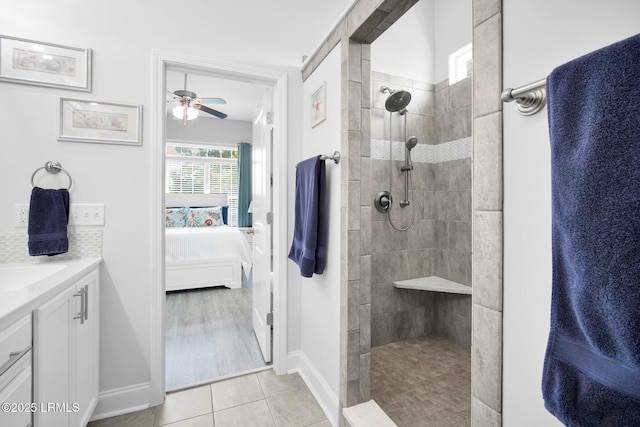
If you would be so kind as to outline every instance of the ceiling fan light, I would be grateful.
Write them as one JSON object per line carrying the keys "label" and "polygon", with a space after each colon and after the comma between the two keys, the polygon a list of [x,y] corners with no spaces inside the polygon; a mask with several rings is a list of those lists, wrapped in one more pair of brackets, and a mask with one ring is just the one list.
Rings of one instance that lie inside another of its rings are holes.
{"label": "ceiling fan light", "polygon": [[[179,105],[175,107],[174,107],[172,111],[173,116],[178,119],[182,120],[184,117],[184,107],[183,105]],[[187,110],[187,120],[192,120],[197,118],[199,114],[198,110],[192,107],[188,107]]]}

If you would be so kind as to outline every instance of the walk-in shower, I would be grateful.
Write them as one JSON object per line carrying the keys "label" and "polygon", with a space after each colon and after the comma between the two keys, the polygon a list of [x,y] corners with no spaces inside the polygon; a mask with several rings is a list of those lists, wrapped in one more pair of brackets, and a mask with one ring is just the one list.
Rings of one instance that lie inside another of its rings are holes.
{"label": "walk-in shower", "polygon": [[404,133],[405,157],[404,164],[400,169],[404,176],[404,199],[399,202],[400,207],[403,208],[411,205],[409,198],[409,192],[413,187],[412,177],[413,165],[411,161],[411,151],[417,144],[418,140],[416,136],[407,137],[407,122],[408,106],[411,100],[411,93],[405,90],[394,90],[386,86],[381,86],[380,93],[390,93],[385,102],[385,108],[389,113],[389,190],[382,191],[377,194],[374,200],[374,205],[379,212],[387,214],[389,222],[394,229],[398,231],[406,231],[413,225],[414,215],[414,207],[412,206],[410,223],[405,227],[399,227],[394,224],[391,217],[391,212],[393,199],[391,194],[393,177],[393,150],[392,125],[392,119],[393,113],[398,113],[404,118]]}

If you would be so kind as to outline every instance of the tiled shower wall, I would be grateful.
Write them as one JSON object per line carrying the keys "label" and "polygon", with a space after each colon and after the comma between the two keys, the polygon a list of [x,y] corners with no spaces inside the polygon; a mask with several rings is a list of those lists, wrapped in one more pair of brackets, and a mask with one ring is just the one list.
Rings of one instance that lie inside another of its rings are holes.
{"label": "tiled shower wall", "polygon": [[[388,215],[371,208],[371,248],[372,282],[371,345],[375,346],[419,336],[433,334],[444,336],[469,349],[471,340],[471,298],[467,295],[446,294],[393,288],[393,281],[434,275],[471,286],[471,93],[470,78],[449,87],[447,81],[434,85],[387,74],[372,72],[371,143],[371,199],[380,191],[392,188],[393,205],[390,216],[396,228],[404,228],[414,219],[409,231],[394,231],[388,220]],[[401,208],[398,202],[404,198],[404,176],[400,169],[404,161],[405,119],[408,136],[417,136],[419,143],[412,151],[414,170],[409,195],[411,206]],[[407,90],[413,95],[408,114],[392,113],[390,122],[389,114],[383,107],[388,94],[379,92],[381,86]],[[389,156],[393,159],[391,168],[392,176],[389,183]],[[389,130],[393,141],[389,152]]]}

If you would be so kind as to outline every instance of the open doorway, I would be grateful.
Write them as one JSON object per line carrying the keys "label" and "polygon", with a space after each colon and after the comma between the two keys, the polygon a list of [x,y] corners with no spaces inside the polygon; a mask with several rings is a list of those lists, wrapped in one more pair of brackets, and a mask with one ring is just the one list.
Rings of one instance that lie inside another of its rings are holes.
{"label": "open doorway", "polygon": [[[165,330],[166,390],[170,391],[267,367],[271,361],[270,341],[271,327],[266,321],[271,309],[270,271],[256,270],[254,266],[264,266],[271,257],[271,247],[265,248],[260,238],[266,232],[262,227],[254,245],[253,204],[259,217],[262,210],[271,211],[270,198],[252,201],[271,189],[253,185],[262,183],[261,175],[270,175],[270,170],[263,170],[264,148],[261,115],[272,111],[271,98],[272,87],[265,84],[221,78],[204,71],[195,71],[178,67],[166,67],[167,104],[165,150],[165,203],[166,207],[165,254],[166,325]],[[269,101],[267,105],[262,105],[265,98]]]}
{"label": "open doorway", "polygon": [[[227,376],[246,372],[253,367],[234,366],[227,374],[207,368],[188,368],[193,372],[197,372],[200,377],[188,373],[186,382],[178,384],[167,377],[169,357],[164,355],[166,342],[168,346],[172,340],[167,329],[171,314],[169,310],[186,303],[186,299],[174,305],[166,299],[165,286],[173,286],[175,277],[169,272],[165,249],[169,244],[166,238],[166,219],[165,210],[167,206],[165,170],[169,157],[167,153],[167,142],[176,147],[193,147],[198,145],[200,137],[195,136],[197,120],[178,121],[177,125],[189,130],[177,140],[171,136],[171,112],[167,104],[167,91],[174,92],[178,89],[196,92],[188,84],[184,88],[184,74],[194,74],[222,81],[224,87],[230,88],[239,84],[273,93],[273,101],[270,118],[280,116],[282,120],[273,120],[271,124],[273,138],[274,166],[286,170],[277,159],[286,159],[286,75],[268,70],[242,67],[231,64],[221,64],[203,59],[173,55],[162,52],[155,55],[156,78],[154,89],[155,133],[154,146],[155,193],[153,197],[153,207],[163,211],[162,220],[157,222],[154,227],[160,250],[154,253],[154,273],[161,280],[154,298],[153,323],[158,336],[152,337],[152,346],[164,357],[152,358],[152,376],[153,400],[161,401],[166,389],[175,389]],[[269,309],[263,321],[273,327],[273,365],[277,373],[284,373],[286,360],[286,300],[286,276],[282,267],[285,262],[280,256],[286,235],[286,175],[276,173],[273,179],[273,203],[266,207],[253,206],[255,222],[256,211],[279,220],[269,221],[274,237],[268,257],[273,253],[273,263],[267,279],[257,277],[251,266],[241,265],[239,278],[230,273],[234,281],[230,283],[213,283],[219,286],[196,286],[199,292],[210,289],[212,294],[217,291],[240,291],[234,293],[247,295],[246,289],[250,289],[257,280],[269,283]],[[240,297],[209,303],[207,298],[196,296],[197,303],[205,313],[215,312],[218,304],[232,304],[242,302],[246,306],[247,298]],[[226,134],[219,128],[210,139],[216,147],[206,151],[232,151],[232,145],[219,144]],[[202,331],[207,329],[202,322],[202,315],[197,322],[183,318],[183,324],[192,325],[181,332],[187,340],[194,327]],[[171,87],[171,74],[175,71],[183,74],[178,88]],[[193,207],[216,206],[210,201],[196,200],[185,203]],[[231,102],[214,107],[217,111],[231,116]],[[214,94],[206,93],[206,87],[201,96],[231,99],[231,95],[223,95],[220,90]],[[227,352],[230,346],[219,342],[214,346],[218,354]],[[216,279],[227,273],[214,270],[207,274]],[[256,237],[250,234],[250,226],[243,237],[249,241]],[[200,119],[200,126],[206,120],[221,120],[219,116]],[[246,330],[233,338],[239,342],[242,335],[247,335]],[[185,289],[177,291],[186,294],[194,291]],[[249,128],[253,127],[254,117],[249,120]],[[196,349],[183,348],[188,354]],[[260,363],[263,367],[267,362],[263,358]],[[201,347],[204,353],[208,352],[206,347]],[[272,282],[278,284],[271,289]]]}

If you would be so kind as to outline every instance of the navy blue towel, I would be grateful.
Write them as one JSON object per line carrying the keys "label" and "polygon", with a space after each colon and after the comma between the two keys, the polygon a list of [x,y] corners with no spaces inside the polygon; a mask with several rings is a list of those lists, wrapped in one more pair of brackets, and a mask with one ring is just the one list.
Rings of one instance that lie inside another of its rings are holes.
{"label": "navy blue towel", "polygon": [[640,34],[562,65],[551,73],[547,81],[552,170],[552,249],[553,271],[551,325],[543,373],[542,389],[546,408],[567,426],[640,426]]}
{"label": "navy blue towel", "polygon": [[326,205],[326,179],[325,162],[317,156],[298,163],[296,170],[296,188],[294,233],[292,245],[289,254],[289,259],[293,260],[300,268],[301,276],[306,277],[312,277],[313,273],[322,274],[326,266],[327,248],[327,222],[325,209]]}
{"label": "navy blue towel", "polygon": [[38,187],[34,187],[31,194],[29,211],[28,234],[28,241],[29,255],[33,256],[40,255],[53,255],[62,254],[68,252],[68,243],[67,228],[69,213],[69,192],[65,189],[43,189]]}

